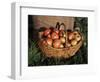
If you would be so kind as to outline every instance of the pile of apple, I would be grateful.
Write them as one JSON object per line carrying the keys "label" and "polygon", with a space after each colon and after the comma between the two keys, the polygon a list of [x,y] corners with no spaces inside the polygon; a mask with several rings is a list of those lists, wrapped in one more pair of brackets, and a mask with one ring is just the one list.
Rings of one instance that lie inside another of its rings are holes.
{"label": "pile of apple", "polygon": [[77,31],[68,31],[66,35],[66,31],[65,33],[64,29],[59,29],[59,30],[55,28],[51,27],[52,28],[46,28],[42,33],[42,43],[45,45],[51,46],[51,47],[59,49],[64,48],[67,46],[68,47],[74,46],[78,44],[79,42],[80,40],[81,42],[81,38],[82,38],[79,32]]}

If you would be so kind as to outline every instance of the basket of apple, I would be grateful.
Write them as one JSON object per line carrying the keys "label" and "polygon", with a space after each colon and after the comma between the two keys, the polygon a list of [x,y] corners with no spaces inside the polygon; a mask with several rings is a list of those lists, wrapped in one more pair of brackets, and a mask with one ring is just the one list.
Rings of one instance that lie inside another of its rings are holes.
{"label": "basket of apple", "polygon": [[45,31],[39,32],[39,38],[40,36],[39,44],[38,42],[39,47],[44,54],[44,55],[48,57],[63,58],[69,58],[75,55],[75,54],[79,49],[82,45],[83,41],[83,37],[81,33],[78,31],[74,31],[68,30],[64,23],[59,24],[59,22],[57,22],[56,27],[45,28],[47,29],[43,30]]}

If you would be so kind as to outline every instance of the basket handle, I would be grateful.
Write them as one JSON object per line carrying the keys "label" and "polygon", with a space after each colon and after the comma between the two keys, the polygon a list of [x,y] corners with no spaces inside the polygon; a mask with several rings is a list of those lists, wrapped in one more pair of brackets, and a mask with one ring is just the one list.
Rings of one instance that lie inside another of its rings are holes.
{"label": "basket handle", "polygon": [[56,28],[58,31],[60,27],[60,23],[58,21],[56,24]]}
{"label": "basket handle", "polygon": [[64,30],[66,30],[66,27],[64,23],[61,23],[61,25],[58,21],[56,24],[57,31],[58,30],[60,30],[61,26],[64,26]]}
{"label": "basket handle", "polygon": [[59,28],[60,30],[61,26],[63,26],[65,31],[66,31],[66,25],[63,23],[61,23]]}

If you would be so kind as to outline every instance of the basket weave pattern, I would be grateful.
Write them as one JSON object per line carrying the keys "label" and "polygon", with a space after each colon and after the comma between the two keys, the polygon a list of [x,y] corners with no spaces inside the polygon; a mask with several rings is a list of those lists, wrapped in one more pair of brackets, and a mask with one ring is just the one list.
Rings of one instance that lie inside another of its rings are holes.
{"label": "basket weave pattern", "polygon": [[57,49],[54,48],[50,46],[42,44],[42,41],[39,41],[39,44],[38,44],[41,50],[44,54],[45,55],[48,57],[51,57],[62,58],[60,57],[65,58],[71,58],[69,57],[74,56],[77,51],[78,51],[82,44],[83,38],[77,45],[69,47],[70,48]]}

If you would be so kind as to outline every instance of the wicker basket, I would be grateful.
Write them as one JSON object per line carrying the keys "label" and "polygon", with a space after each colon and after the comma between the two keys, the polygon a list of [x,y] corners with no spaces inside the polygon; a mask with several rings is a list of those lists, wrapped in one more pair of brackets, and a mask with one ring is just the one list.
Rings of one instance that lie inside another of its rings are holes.
{"label": "wicker basket", "polygon": [[82,41],[81,41],[75,46],[69,48],[57,49],[54,48],[50,46],[43,45],[41,41],[39,42],[39,46],[42,52],[48,57],[62,58],[71,58],[69,57],[74,56],[77,51],[78,51],[82,44]]}
{"label": "wicker basket", "polygon": [[[80,41],[79,41],[77,45],[73,46],[60,49],[54,48],[48,45],[44,45],[42,42],[42,39],[40,39],[39,44],[38,42],[39,47],[44,54],[45,56],[49,57],[62,58],[69,58],[75,55],[75,54],[79,49],[82,45],[83,41],[83,37],[81,33],[80,32],[81,37],[82,37]],[[64,25],[65,27],[64,23],[61,25]],[[66,26],[65,28],[66,31]],[[67,31],[66,32],[67,34]],[[67,40],[67,39],[66,38],[66,40]],[[67,41],[66,42],[67,44]],[[65,45],[66,45],[66,44],[65,43]]]}

